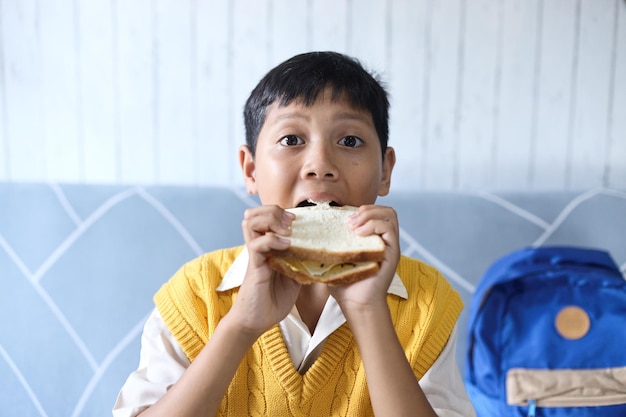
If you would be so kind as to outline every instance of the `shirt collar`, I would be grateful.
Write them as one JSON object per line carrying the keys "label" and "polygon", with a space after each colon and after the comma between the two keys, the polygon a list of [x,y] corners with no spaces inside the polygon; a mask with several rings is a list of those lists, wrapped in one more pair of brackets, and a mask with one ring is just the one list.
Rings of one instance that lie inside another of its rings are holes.
{"label": "shirt collar", "polygon": [[[247,248],[244,248],[227,271],[219,286],[217,287],[217,291],[224,291],[239,287],[243,281],[247,267],[249,257],[248,255]],[[408,298],[408,293],[402,281],[396,272],[388,289],[388,294],[392,294],[400,297],[406,299]]]}

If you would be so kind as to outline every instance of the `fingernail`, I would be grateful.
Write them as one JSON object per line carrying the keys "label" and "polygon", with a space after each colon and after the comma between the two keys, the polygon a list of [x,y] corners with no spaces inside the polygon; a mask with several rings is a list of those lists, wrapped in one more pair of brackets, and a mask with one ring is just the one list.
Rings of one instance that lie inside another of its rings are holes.
{"label": "fingernail", "polygon": [[283,214],[282,220],[282,224],[285,228],[290,229],[291,229],[291,224],[293,220],[295,217],[296,216],[292,213],[285,211]]}

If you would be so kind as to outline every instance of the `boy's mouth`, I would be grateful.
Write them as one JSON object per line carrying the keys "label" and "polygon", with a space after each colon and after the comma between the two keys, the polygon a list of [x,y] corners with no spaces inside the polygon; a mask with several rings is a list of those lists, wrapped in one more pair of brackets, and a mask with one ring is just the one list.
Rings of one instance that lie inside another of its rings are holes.
{"label": "boy's mouth", "polygon": [[[310,200],[304,200],[306,201],[302,201],[295,207],[302,207],[313,206],[317,205],[316,203]],[[342,205],[334,201],[330,201],[329,206],[341,207]]]}

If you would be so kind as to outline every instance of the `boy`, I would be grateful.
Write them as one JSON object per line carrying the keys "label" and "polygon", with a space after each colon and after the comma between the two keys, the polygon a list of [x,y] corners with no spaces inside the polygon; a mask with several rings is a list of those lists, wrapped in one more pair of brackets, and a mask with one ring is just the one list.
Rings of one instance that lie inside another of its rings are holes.
{"label": "boy", "polygon": [[[378,416],[474,416],[455,363],[455,324],[463,305],[458,295],[434,268],[400,255],[398,218],[392,208],[375,205],[376,197],[387,195],[396,154],[388,145],[388,99],[384,88],[356,61],[341,54],[326,52],[300,54],[272,69],[253,90],[245,106],[246,144],[239,149],[239,159],[248,193],[258,194],[263,205],[246,210],[242,224],[245,247],[220,250],[189,262],[155,294],[156,309],[144,328],[140,365],[121,390],[114,411],[114,416],[211,416],[215,415]],[[283,209],[294,207],[310,199],[360,207],[350,223],[358,235],[379,234],[386,243],[386,254],[378,275],[346,286],[302,285],[271,270],[265,261],[268,251],[288,248],[289,227],[295,216]]]}

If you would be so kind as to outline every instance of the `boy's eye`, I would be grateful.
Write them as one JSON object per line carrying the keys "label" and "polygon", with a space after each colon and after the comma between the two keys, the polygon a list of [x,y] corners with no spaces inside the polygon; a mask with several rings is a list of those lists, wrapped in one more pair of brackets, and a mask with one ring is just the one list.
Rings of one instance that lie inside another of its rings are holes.
{"label": "boy's eye", "polygon": [[289,135],[284,137],[280,140],[280,144],[281,144],[285,146],[294,146],[303,144],[304,142],[302,139],[295,135]]}
{"label": "boy's eye", "polygon": [[362,139],[358,137],[354,136],[347,136],[341,139],[340,138],[339,144],[340,144],[347,147],[358,147],[362,145],[363,143]]}

